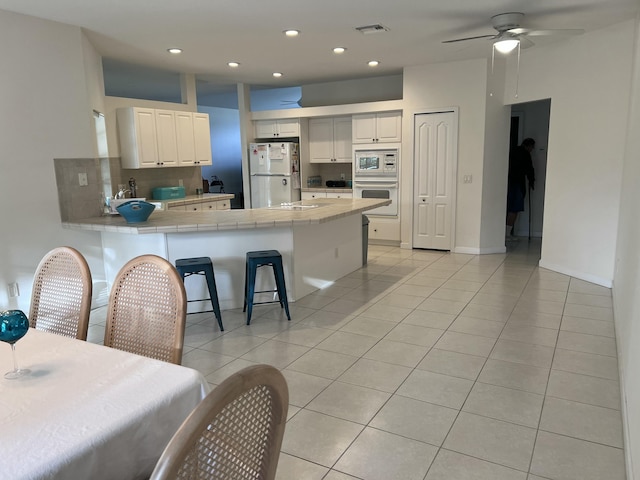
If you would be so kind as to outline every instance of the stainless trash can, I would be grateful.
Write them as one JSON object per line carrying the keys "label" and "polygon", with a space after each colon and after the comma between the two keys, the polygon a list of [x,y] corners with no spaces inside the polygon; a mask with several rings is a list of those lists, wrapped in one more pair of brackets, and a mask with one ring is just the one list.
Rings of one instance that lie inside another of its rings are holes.
{"label": "stainless trash can", "polygon": [[368,242],[368,234],[369,220],[367,216],[363,214],[362,217],[362,264],[363,266],[367,264]]}

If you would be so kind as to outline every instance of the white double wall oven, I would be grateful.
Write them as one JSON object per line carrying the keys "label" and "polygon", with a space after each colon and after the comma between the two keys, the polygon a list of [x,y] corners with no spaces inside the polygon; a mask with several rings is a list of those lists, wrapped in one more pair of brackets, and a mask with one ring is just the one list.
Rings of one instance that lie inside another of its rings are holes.
{"label": "white double wall oven", "polygon": [[399,212],[398,208],[399,200],[399,180],[400,148],[399,144],[386,144],[385,146],[377,145],[358,145],[354,150],[354,157],[353,188],[354,198],[375,198],[392,199],[391,204],[366,212],[370,214],[380,216],[397,216]]}

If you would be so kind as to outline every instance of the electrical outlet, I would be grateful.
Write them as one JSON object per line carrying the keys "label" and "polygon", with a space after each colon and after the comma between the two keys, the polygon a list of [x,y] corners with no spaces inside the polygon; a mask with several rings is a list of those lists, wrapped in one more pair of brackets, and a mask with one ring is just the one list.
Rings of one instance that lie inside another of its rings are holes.
{"label": "electrical outlet", "polygon": [[183,179],[179,179],[178,181],[178,185],[182,187],[183,185],[184,187]]}
{"label": "electrical outlet", "polygon": [[78,176],[79,185],[82,186],[87,186],[88,184],[88,182],[87,173],[79,173]]}
{"label": "electrical outlet", "polygon": [[19,296],[19,287],[17,282],[13,282],[9,284],[8,285],[8,293],[10,298],[17,297]]}
{"label": "electrical outlet", "polygon": [[472,183],[472,175],[465,175],[463,178],[463,183]]}

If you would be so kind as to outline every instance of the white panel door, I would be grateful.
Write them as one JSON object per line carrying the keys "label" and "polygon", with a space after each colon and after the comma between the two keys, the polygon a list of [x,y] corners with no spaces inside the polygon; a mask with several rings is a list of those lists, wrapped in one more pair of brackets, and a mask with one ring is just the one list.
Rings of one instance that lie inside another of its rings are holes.
{"label": "white panel door", "polygon": [[457,113],[452,112],[415,115],[414,120],[414,207],[413,230],[413,248],[452,250],[453,237],[452,232],[455,208],[455,176],[457,157],[455,146],[457,141]]}

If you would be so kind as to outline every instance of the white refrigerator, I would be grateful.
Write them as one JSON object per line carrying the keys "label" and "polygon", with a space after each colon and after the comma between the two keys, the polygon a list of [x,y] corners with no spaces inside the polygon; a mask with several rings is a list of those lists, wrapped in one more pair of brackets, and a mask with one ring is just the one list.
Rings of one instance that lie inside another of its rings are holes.
{"label": "white refrigerator", "polygon": [[250,173],[251,195],[251,208],[259,208],[273,206],[277,206],[283,203],[295,202],[301,199],[299,164],[299,144],[286,142],[284,143],[250,143]]}

